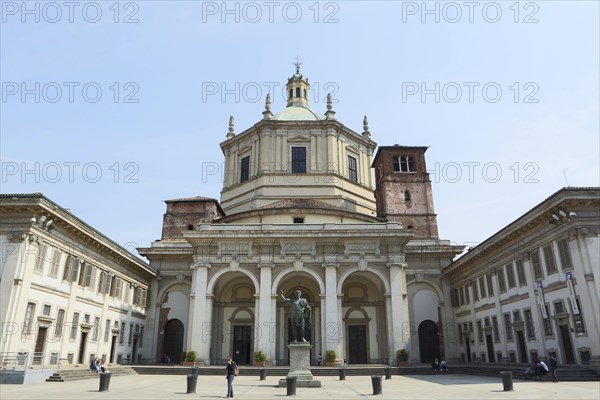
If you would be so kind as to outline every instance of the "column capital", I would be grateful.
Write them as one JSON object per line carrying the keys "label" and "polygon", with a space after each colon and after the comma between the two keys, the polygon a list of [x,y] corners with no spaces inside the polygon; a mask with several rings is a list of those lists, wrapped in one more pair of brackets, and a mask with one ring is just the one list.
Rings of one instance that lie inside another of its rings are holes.
{"label": "column capital", "polygon": [[212,264],[200,262],[193,262],[190,267],[190,269],[195,270],[193,269],[205,268],[210,269]]}
{"label": "column capital", "polygon": [[261,269],[262,268],[269,268],[273,269],[275,266],[275,264],[273,263],[258,263],[257,266],[257,268]]}
{"label": "column capital", "polygon": [[322,266],[322,268],[333,267],[337,269],[340,267],[340,264],[334,263],[323,263]]}
{"label": "column capital", "polygon": [[386,264],[387,267],[392,267],[396,266],[402,268],[400,269],[405,269],[409,266],[408,265],[406,262],[398,261],[391,261]]}

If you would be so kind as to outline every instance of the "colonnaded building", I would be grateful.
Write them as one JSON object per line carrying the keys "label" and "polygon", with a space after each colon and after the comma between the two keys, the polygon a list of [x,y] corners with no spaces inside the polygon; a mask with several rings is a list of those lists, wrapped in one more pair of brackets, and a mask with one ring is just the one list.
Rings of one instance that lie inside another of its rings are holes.
{"label": "colonnaded building", "polygon": [[464,248],[439,239],[431,185],[425,163],[426,147],[378,146],[371,138],[366,116],[360,134],[337,121],[329,98],[324,116],[309,108],[309,81],[298,70],[287,82],[288,107],[273,115],[268,96],[261,121],[236,134],[233,118],[221,147],[226,161],[221,201],[203,197],[167,200],[161,239],[138,251],[150,261],[149,265],[41,194],[0,194],[0,266],[1,370],[30,365],[86,364],[92,356],[104,357],[109,363],[156,363],[164,353],[177,363],[192,349],[204,364],[222,363],[230,354],[241,364],[251,364],[253,351],[264,351],[270,364],[287,365],[290,311],[276,296],[280,290],[288,297],[299,288],[312,307],[307,333],[313,362],[327,350],[335,350],[337,357],[352,364],[393,363],[397,349],[407,349],[411,363],[430,363],[436,356],[449,362],[526,363],[554,353],[561,364],[588,365],[600,371],[600,188],[563,188],[458,259]]}
{"label": "colonnaded building", "polygon": [[386,146],[378,147],[372,139],[365,116],[363,132],[355,132],[336,119],[330,96],[324,116],[309,107],[309,81],[298,68],[287,84],[287,108],[273,115],[268,96],[261,121],[237,134],[232,117],[226,139],[220,144],[226,161],[221,201],[200,197],[168,200],[161,239],[137,251],[148,259],[159,277],[152,285],[144,347],[156,356],[166,353],[176,362],[183,351],[192,350],[206,363],[221,363],[231,354],[238,363],[251,363],[253,351],[261,350],[273,364],[288,364],[289,311],[276,297],[280,290],[288,297],[299,288],[313,309],[307,338],[312,342],[311,359],[334,349],[338,357],[354,364],[392,362],[398,349],[406,348],[414,361],[431,361],[435,357],[459,358],[456,343],[444,343],[443,326],[454,324],[454,311],[450,302],[450,288],[440,274],[464,248],[439,239],[431,186],[425,163],[426,147]]}

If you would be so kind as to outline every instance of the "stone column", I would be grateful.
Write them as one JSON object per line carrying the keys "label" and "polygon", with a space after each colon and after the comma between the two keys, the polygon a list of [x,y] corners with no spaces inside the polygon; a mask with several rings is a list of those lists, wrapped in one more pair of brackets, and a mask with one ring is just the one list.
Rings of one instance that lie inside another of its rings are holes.
{"label": "stone column", "polygon": [[212,308],[212,298],[207,302],[207,284],[208,270],[211,264],[194,262],[191,267],[194,271],[191,298],[190,317],[190,330],[188,333],[188,342],[187,351],[194,350],[197,354],[197,358],[203,361],[209,359],[210,355],[210,348],[212,332],[211,322],[211,311],[208,307]]}
{"label": "stone column", "polygon": [[341,309],[338,304],[337,287],[337,269],[340,264],[322,264],[325,269],[325,297],[324,318],[322,328],[323,345],[322,350],[335,350],[337,357],[342,357],[343,348],[341,339],[343,330],[341,323]]}
{"label": "stone column", "polygon": [[[386,308],[389,307],[386,311],[388,315],[388,321],[391,321],[391,329],[387,329],[390,333],[388,352],[391,360],[395,360],[395,352],[400,349],[405,348],[407,342],[410,342],[410,332],[408,325],[409,320],[408,315],[408,309],[406,301],[406,282],[405,273],[406,263],[402,262],[391,262],[387,264],[389,269],[390,279],[390,295],[386,299]],[[407,329],[405,330],[405,323]]]}
{"label": "stone column", "polygon": [[256,323],[257,323],[255,344],[256,343],[255,351],[260,350],[266,354],[267,360],[272,361],[275,357],[275,339],[273,333],[275,322],[275,311],[272,307],[272,274],[273,264],[257,264],[260,271],[260,282],[257,314]]}

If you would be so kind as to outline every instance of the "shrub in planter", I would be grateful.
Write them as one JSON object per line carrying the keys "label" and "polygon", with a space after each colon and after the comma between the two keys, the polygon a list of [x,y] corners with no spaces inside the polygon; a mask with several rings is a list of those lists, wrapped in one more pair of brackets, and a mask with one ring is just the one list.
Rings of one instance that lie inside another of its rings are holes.
{"label": "shrub in planter", "polygon": [[255,365],[260,366],[265,366],[266,358],[266,356],[261,350],[254,352],[254,357]]}
{"label": "shrub in planter", "polygon": [[195,366],[196,364],[196,355],[195,351],[190,351],[186,353],[185,360],[183,364],[185,366]]}
{"label": "shrub in planter", "polygon": [[336,358],[336,352],[333,350],[326,350],[325,353],[324,362],[325,366],[335,366]]}
{"label": "shrub in planter", "polygon": [[396,358],[400,366],[401,365],[407,365],[408,363],[409,353],[404,349],[398,349],[396,353]]}

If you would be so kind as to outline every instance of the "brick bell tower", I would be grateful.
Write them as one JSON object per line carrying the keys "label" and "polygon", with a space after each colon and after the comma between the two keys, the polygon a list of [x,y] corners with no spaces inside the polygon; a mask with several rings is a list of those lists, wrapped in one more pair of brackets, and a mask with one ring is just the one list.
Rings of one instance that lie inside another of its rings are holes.
{"label": "brick bell tower", "polygon": [[375,170],[376,186],[375,193],[377,213],[378,217],[385,218],[391,222],[401,222],[406,229],[413,229],[416,238],[438,238],[437,220],[434,211],[431,182],[426,168],[425,153],[428,147],[418,147],[394,145],[378,147],[372,166]]}

